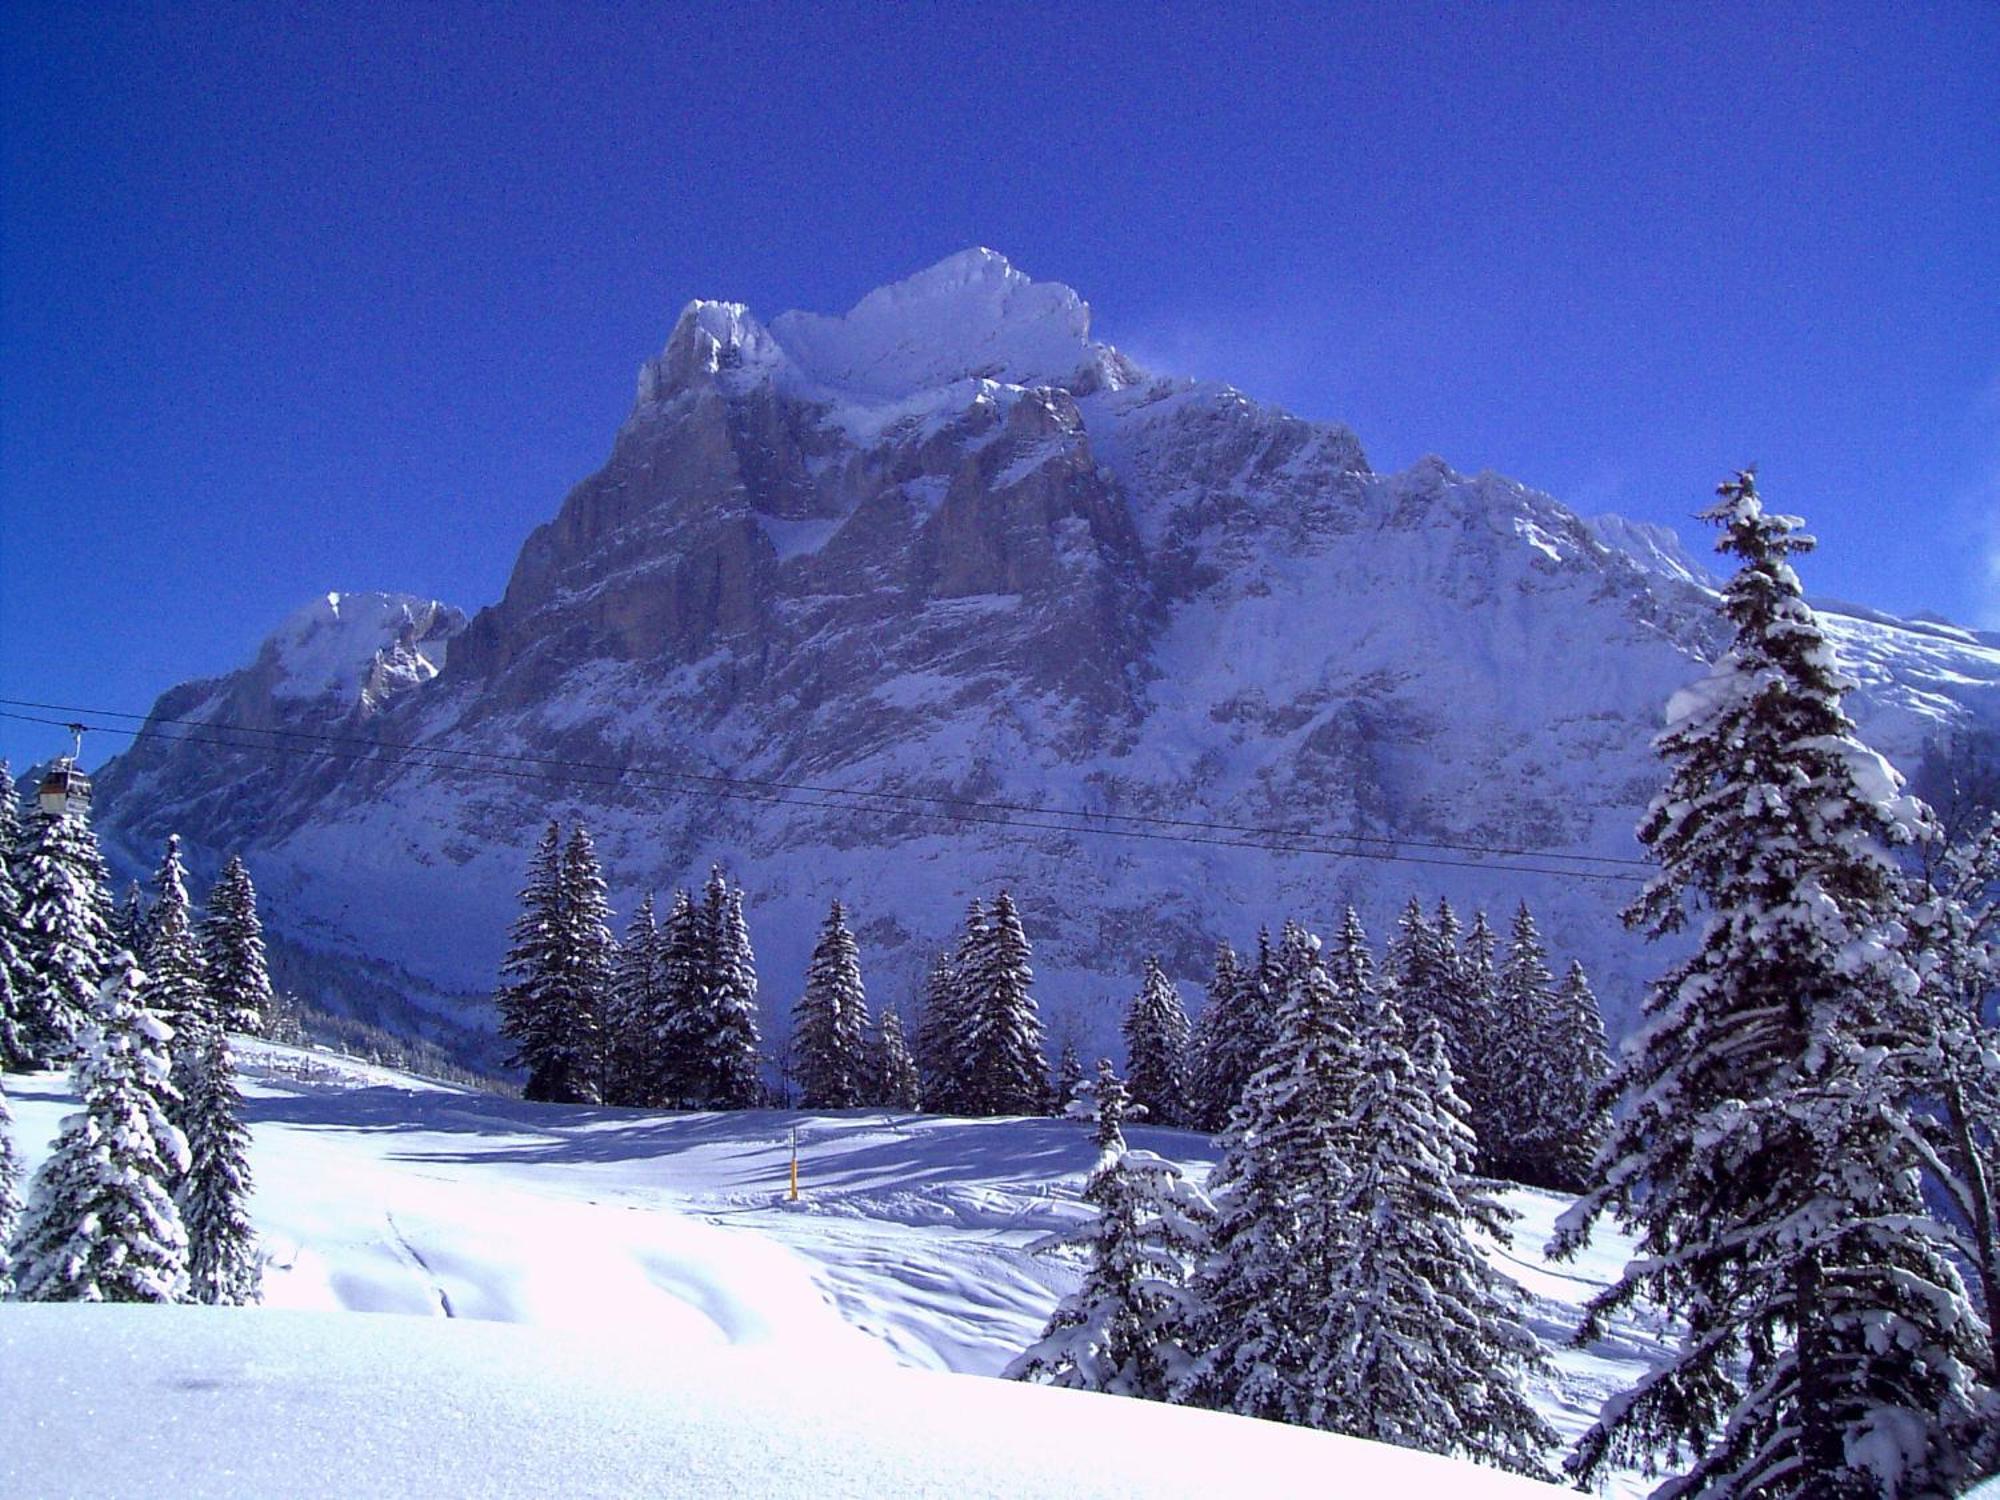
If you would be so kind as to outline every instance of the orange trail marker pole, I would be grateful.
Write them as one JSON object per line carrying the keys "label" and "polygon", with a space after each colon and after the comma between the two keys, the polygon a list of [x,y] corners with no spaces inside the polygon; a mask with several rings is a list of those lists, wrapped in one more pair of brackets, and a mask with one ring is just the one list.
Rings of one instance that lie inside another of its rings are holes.
{"label": "orange trail marker pole", "polygon": [[791,1129],[791,1151],[790,1174],[789,1201],[799,1201],[798,1137],[797,1126]]}

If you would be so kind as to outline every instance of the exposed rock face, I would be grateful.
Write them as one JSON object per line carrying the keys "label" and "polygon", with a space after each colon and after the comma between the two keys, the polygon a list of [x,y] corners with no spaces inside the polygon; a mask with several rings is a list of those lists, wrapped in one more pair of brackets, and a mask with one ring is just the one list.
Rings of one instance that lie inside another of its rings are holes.
{"label": "exposed rock face", "polygon": [[[1615,924],[1629,871],[1572,859],[1636,857],[1630,831],[1659,777],[1648,747],[1663,705],[1718,641],[1706,576],[1669,537],[1610,518],[1587,523],[1547,497],[1430,459],[1399,475],[1376,475],[1345,428],[1303,422],[1224,386],[1152,377],[1088,337],[1088,310],[1070,289],[1031,282],[990,252],[973,251],[863,300],[844,320],[789,313],[765,327],[740,305],[693,303],[647,366],[608,460],[527,540],[502,600],[474,617],[389,595],[365,609],[335,601],[340,649],[294,620],[244,673],[173,690],[159,715],[346,735],[340,758],[141,744],[104,770],[100,803],[113,844],[141,867],[169,829],[217,854],[244,846],[278,923],[308,943],[385,956],[442,985],[490,985],[528,850],[549,816],[589,822],[625,907],[645,888],[695,881],[719,857],[746,883],[772,1016],[788,1011],[825,900],[838,893],[857,915],[872,995],[900,1003],[973,894],[1012,887],[1036,941],[1044,994],[1101,1042],[1151,950],[1187,985],[1200,982],[1213,942],[1295,914],[1325,924],[1351,899],[1379,933],[1411,891],[1496,908],[1529,898],[1556,946],[1582,955],[1621,1011],[1655,964]],[[1828,617],[1866,686],[1854,705],[1884,750],[1907,759],[1937,727],[1972,715],[2000,721],[2000,643],[1962,630],[1843,614]],[[1266,845],[1331,834],[1363,860],[1229,846],[1246,834],[1190,824],[1238,824]],[[1032,807],[1143,817],[1109,838]],[[1470,845],[1524,851],[1504,861],[1561,874],[1493,873]],[[905,793],[862,802],[805,787]]]}

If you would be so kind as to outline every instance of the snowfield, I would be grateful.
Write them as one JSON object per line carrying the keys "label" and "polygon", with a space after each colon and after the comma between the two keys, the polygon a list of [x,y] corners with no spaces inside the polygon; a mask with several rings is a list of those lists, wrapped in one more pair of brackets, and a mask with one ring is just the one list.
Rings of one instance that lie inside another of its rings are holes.
{"label": "snowfield", "polygon": [[[1035,1336],[1075,1270],[1025,1246],[1086,1212],[1077,1199],[1094,1154],[1086,1127],[1056,1120],[962,1120],[876,1112],[687,1114],[532,1105],[453,1089],[332,1056],[244,1042],[242,1059],[257,1190],[252,1211],[270,1253],[265,1311],[8,1306],[0,1310],[0,1494],[182,1494],[1152,1495],[1315,1494],[1499,1495],[1538,1489],[1495,1471],[1344,1438],[1186,1409],[935,1374],[991,1376]],[[1576,1305],[1615,1273],[1625,1246],[1601,1242],[1579,1263],[1552,1267],[1538,1251],[1565,1199],[1519,1190],[1517,1243],[1493,1257],[1534,1298],[1532,1324],[1553,1345],[1574,1325]],[[1566,1438],[1581,1430],[1607,1391],[1631,1381],[1657,1346],[1657,1330],[1626,1327],[1590,1351],[1560,1350],[1537,1402]],[[73,1104],[63,1074],[10,1078],[18,1143],[32,1169]],[[1136,1128],[1131,1142],[1205,1174],[1215,1153],[1197,1134]],[[786,1201],[792,1129],[799,1133],[802,1199]]]}

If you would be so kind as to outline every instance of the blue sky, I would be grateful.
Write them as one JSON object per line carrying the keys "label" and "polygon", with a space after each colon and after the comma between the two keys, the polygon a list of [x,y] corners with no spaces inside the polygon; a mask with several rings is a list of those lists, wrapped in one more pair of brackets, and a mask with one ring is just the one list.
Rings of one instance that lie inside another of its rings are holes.
{"label": "blue sky", "polygon": [[[0,22],[0,694],[141,709],[174,681],[235,667],[286,613],[326,589],[402,588],[474,608],[498,597],[520,541],[606,453],[638,367],[695,295],[827,311],[972,243],[1089,298],[1099,334],[1156,368],[1225,379],[1310,417],[1347,421],[1383,469],[1435,452],[1466,471],[1492,467],[1573,503],[1682,526],[1726,469],[1756,460],[1773,503],[1806,513],[1824,546],[1803,568],[1812,591],[2000,626],[2000,7],[1988,4],[1134,6],[49,6],[16,2]],[[45,755],[47,734],[0,721],[0,754]]]}

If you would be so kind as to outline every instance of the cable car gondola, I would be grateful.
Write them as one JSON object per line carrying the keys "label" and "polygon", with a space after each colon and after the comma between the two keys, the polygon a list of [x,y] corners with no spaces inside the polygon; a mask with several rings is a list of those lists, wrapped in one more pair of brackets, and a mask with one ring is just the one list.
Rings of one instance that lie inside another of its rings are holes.
{"label": "cable car gondola", "polygon": [[91,779],[79,768],[82,738],[86,726],[79,723],[68,726],[74,738],[73,752],[52,762],[39,783],[38,804],[43,813],[53,819],[74,813],[80,816],[87,813],[92,793]]}

